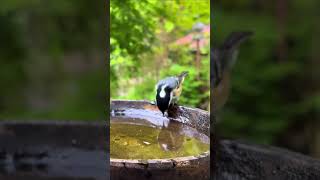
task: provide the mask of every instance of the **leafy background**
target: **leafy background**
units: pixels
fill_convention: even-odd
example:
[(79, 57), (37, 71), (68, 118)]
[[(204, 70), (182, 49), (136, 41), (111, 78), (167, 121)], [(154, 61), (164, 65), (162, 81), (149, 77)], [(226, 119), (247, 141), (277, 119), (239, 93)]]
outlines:
[[(130, 0), (125, 3), (121, 1), (111, 1), (110, 13), (111, 17), (110, 42), (111, 48), (110, 53), (111, 63), (111, 70), (110, 74), (111, 82), (111, 99), (122, 99), (139, 100), (143, 99), (150, 100), (154, 100), (155, 96), (155, 84), (163, 77), (176, 75), (186, 70), (190, 72), (184, 83), (183, 94), (179, 101), (180, 104), (209, 110), (209, 54), (201, 57), (201, 68), (197, 69), (195, 65), (195, 55), (191, 53), (188, 45), (178, 45), (174, 42), (190, 33), (193, 26), (196, 22), (201, 22), (207, 25), (210, 25), (210, 1), (160, 1), (146, 0), (138, 1)], [(209, 52), (209, 43), (201, 49), (202, 53)], [(209, 34), (204, 37), (209, 40)]]
[(12, 0), (2, 0), (0, 8), (0, 85), (0, 119), (9, 120), (46, 120), (50, 119), (61, 120), (69, 119), (74, 120), (104, 120), (106, 103), (106, 69), (104, 57), (105, 31), (105, 14), (102, 1), (72, 0), (45, 1), (35, 0), (30, 1)]

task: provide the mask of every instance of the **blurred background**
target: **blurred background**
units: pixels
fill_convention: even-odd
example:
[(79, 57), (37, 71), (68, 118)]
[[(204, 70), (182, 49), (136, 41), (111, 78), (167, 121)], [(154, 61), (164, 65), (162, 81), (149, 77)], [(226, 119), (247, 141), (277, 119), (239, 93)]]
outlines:
[(178, 1), (180, 0), (166, 1), (143, 0), (139, 1), (133, 0), (129, 0), (124, 3), (121, 1), (111, 1), (110, 14), (111, 18), (110, 41), (111, 48), (110, 57), (111, 58), (110, 67), (111, 99), (150, 100), (155, 100), (155, 86), (157, 81), (167, 76), (179, 75), (183, 71), (189, 71), (189, 76), (185, 79), (183, 92), (178, 104), (209, 110), (209, 60), (210, 56), (209, 52), (210, 44), (210, 4), (209, 0), (195, 1)]
[(213, 47), (221, 44), (228, 34), (233, 31), (254, 31), (254, 36), (240, 46), (239, 56), (232, 73), (232, 87), (228, 102), (218, 115), (219, 122), (217, 129), (224, 138), (241, 139), (261, 144), (268, 144), (283, 147), (315, 157), (320, 158), (320, 73), (319, 69), (320, 63), (320, 34), (319, 13), (320, 1), (314, 0), (305, 1), (293, 0), (264, 1), (260, 0), (216, 0), (213, 13), (212, 26), (214, 34)]
[(46, 120), (50, 119), (59, 120), (105, 120), (105, 115), (107, 84), (106, 80), (105, 43), (105, 13), (102, 1), (74, 0), (43, 1), (37, 0), (30, 1), (12, 0), (2, 0), (0, 8), (0, 95), (0, 120), (33, 120), (37, 119)]

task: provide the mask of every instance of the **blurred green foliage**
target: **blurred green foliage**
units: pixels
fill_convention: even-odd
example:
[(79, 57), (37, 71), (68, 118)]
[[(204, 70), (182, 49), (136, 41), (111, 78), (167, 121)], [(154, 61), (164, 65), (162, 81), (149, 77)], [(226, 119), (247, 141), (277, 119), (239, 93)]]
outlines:
[(104, 37), (105, 17), (102, 1), (73, 0), (65, 1), (44, 1), (34, 0), (30, 1), (12, 0), (2, 0), (0, 10), (0, 38), (1, 42), (0, 49), (0, 119), (19, 119), (23, 120), (34, 119), (55, 119), (90, 120), (105, 119), (104, 115), (106, 104), (105, 94), (106, 90), (106, 74), (105, 61), (103, 56), (105, 41)]
[[(139, 1), (129, 0), (124, 3), (121, 1), (111, 1), (110, 13), (111, 17), (110, 41), (111, 49), (110, 57), (111, 70), (110, 74), (111, 82), (111, 98), (115, 99), (154, 100), (155, 96), (155, 86), (158, 80), (167, 76), (179, 75), (183, 71), (189, 71), (189, 75), (184, 82), (183, 94), (179, 102), (181, 104), (207, 109), (209, 105), (209, 55), (201, 57), (201, 69), (197, 70), (195, 66), (195, 55), (191, 53), (188, 45), (176, 45), (174, 42), (190, 33), (194, 24), (199, 21), (208, 25), (210, 22), (210, 1), (168, 1), (164, 2), (160, 1), (147, 0)], [(202, 52), (209, 52), (209, 44), (205, 47), (203, 47)], [(210, 37), (206, 36), (207, 40)]]
[[(253, 31), (255, 34), (251, 39), (240, 46), (240, 51), (239, 56), (232, 73), (232, 90), (226, 105), (220, 114), (221, 121), (218, 128), (224, 137), (249, 139), (256, 142), (269, 144), (272, 143), (276, 144), (281, 137), (285, 137), (287, 142), (297, 143), (293, 136), (299, 132), (291, 132), (289, 127), (296, 126), (300, 127), (302, 132), (306, 124), (318, 122), (319, 118), (320, 107), (318, 102), (319, 98), (319, 68), (314, 68), (320, 65), (315, 59), (319, 59), (319, 51), (315, 52), (315, 50), (320, 48), (319, 39), (318, 11), (319, 4), (316, 0), (304, 1), (286, 1), (285, 8), (288, 8), (287, 15), (285, 9), (277, 12), (277, 2), (269, 1), (265, 1), (242, 0), (243, 1), (230, 0), (224, 1), (218, 0), (213, 13), (214, 39), (214, 44), (218, 44), (222, 42), (227, 35), (232, 31)], [(286, 55), (284, 59), (280, 58), (279, 53), (279, 41), (283, 38), (286, 49), (284, 51)], [(311, 130), (306, 130), (312, 136)], [(283, 136), (288, 133), (290, 136)]]

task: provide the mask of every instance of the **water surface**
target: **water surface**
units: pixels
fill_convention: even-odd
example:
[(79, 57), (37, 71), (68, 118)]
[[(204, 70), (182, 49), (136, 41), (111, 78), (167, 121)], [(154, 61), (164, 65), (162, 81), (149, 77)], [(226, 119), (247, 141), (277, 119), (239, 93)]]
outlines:
[(153, 124), (146, 120), (142, 119), (132, 119), (125, 117), (111, 117), (110, 134), (110, 157), (120, 159), (156, 159), (171, 158), (189, 156), (195, 156), (200, 154), (209, 150), (209, 138), (206, 136), (198, 132), (193, 128), (187, 126), (179, 122), (171, 120), (165, 123), (161, 126), (158, 124)]

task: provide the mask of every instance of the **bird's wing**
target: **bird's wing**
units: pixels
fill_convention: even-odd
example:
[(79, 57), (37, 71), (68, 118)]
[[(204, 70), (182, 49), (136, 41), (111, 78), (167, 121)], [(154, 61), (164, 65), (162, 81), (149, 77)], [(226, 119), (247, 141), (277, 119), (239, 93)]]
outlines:
[(168, 77), (164, 79), (159, 81), (157, 85), (157, 87), (164, 85), (165, 85), (171, 89), (174, 89), (178, 86), (179, 82), (177, 77)]

